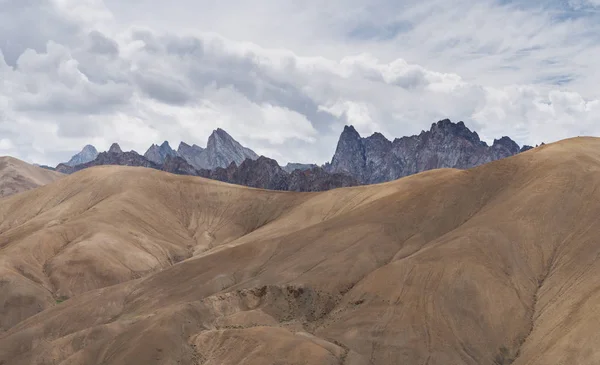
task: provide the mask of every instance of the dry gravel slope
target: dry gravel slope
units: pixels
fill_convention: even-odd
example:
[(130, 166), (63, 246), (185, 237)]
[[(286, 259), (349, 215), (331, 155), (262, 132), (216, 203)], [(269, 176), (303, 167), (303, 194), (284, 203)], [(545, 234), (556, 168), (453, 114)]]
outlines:
[(0, 198), (36, 188), (40, 186), (48, 184), (57, 180), (63, 176), (63, 174), (32, 165), (11, 157), (5, 156), (0, 156)]
[(538, 148), (519, 155), (465, 171), (445, 169), (427, 172), (390, 183), (306, 194), (263, 191), (140, 168), (100, 167), (86, 170), (35, 190), (3, 199), (0, 211), (0, 364), (441, 364), (596, 364), (600, 362), (600, 339), (596, 334), (600, 324), (599, 265), (600, 245), (600, 139), (576, 138)]

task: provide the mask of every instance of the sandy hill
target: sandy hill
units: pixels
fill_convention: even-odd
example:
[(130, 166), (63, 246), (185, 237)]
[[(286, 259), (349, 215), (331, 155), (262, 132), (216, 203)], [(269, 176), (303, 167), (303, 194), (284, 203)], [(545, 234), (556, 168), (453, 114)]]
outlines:
[(11, 157), (4, 156), (0, 156), (0, 198), (18, 193), (24, 191), (36, 188), (40, 186), (48, 184), (62, 177), (63, 174), (32, 165)]
[(600, 364), (600, 293), (600, 139), (576, 138), (545, 146), (469, 170), (434, 170), (389, 183), (315, 193), (270, 192), (139, 168), (101, 167), (85, 170), (35, 190), (4, 199), (0, 205), (0, 359), (0, 364), (205, 364), (348, 364), (491, 364)]

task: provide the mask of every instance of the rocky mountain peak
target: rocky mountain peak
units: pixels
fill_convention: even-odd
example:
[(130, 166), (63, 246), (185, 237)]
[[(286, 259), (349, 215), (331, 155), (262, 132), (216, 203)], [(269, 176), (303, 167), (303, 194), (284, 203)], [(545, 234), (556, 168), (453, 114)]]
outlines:
[(534, 147), (529, 145), (525, 145), (521, 147), (520, 152), (525, 152), (534, 148)]
[(444, 119), (432, 124), (429, 132), (434, 136), (434, 138), (438, 137), (445, 138), (460, 137), (465, 139), (473, 143), (482, 143), (479, 136), (476, 132), (472, 131), (465, 125), (463, 121), (459, 121), (457, 124), (448, 119)]
[(73, 167), (74, 166), (92, 161), (98, 156), (98, 151), (94, 146), (90, 145), (86, 145), (82, 150), (71, 158), (65, 165)]
[(216, 146), (220, 144), (236, 144), (237, 142), (224, 130), (220, 128), (218, 128), (212, 132), (208, 139), (207, 146), (208, 149), (212, 146)]
[(340, 139), (344, 138), (345, 139), (360, 139), (361, 137), (359, 133), (356, 130), (353, 125), (345, 125), (344, 128), (340, 137)]
[(81, 152), (88, 153), (98, 153), (97, 149), (94, 147), (96, 146), (90, 145), (89, 144), (85, 146), (84, 147)]
[(402, 137), (391, 142), (380, 133), (375, 133), (369, 137), (363, 139), (352, 126), (346, 126), (342, 132), (334, 155), (331, 164), (324, 166), (329, 173), (343, 173), (351, 175), (362, 183), (376, 183), (393, 180), (405, 176), (436, 168), (455, 168), (466, 169), (499, 159), (517, 154), (521, 151), (518, 145), (507, 136), (494, 141), (493, 145), (489, 146), (481, 140), (476, 132), (470, 130), (462, 121), (455, 123), (448, 119), (443, 119), (431, 125), (430, 130), (410, 137)]
[(191, 165), (198, 169), (206, 167), (202, 165), (203, 162), (202, 155), (205, 149), (195, 144), (191, 146), (185, 142), (181, 142), (177, 150), (178, 155), (184, 159)]
[(123, 153), (123, 152), (121, 148), (118, 143), (113, 143), (110, 147), (108, 151), (108, 153), (112, 153), (119, 154)]
[(167, 156), (177, 157), (178, 153), (171, 148), (168, 141), (164, 141), (160, 146), (154, 144), (148, 149), (144, 155), (145, 158), (157, 164), (163, 164)]
[[(370, 146), (370, 147), (378, 150), (391, 148), (390, 147), (392, 146), (392, 142), (386, 138), (383, 134), (382, 134), (378, 132), (374, 133), (370, 136), (366, 138), (362, 139), (363, 143)], [(367, 150), (369, 149), (367, 146)]]
[(250, 149), (243, 146), (221, 128), (215, 129), (209, 137), (206, 148), (199, 157), (198, 168), (211, 169), (218, 167), (227, 167), (232, 161), (239, 165), (246, 159), (257, 160), (258, 156), (255, 152)]
[(338, 173), (345, 173), (355, 177), (360, 180), (361, 180), (365, 172), (366, 164), (365, 146), (360, 135), (352, 125), (348, 126), (345, 126), (340, 137), (329, 169)]
[(366, 138), (370, 139), (385, 142), (385, 141), (390, 142), (383, 134), (379, 132), (375, 132), (370, 136)]
[(515, 154), (519, 153), (521, 149), (516, 142), (515, 142), (510, 138), (506, 136), (501, 137), (503, 138), (498, 139), (494, 139), (492, 146), (494, 148), (501, 148), (505, 149), (513, 154)]

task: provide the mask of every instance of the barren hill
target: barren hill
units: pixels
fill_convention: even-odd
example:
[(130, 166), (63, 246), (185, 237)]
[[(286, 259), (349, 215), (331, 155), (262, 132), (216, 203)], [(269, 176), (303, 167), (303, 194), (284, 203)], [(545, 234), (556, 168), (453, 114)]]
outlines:
[(600, 339), (596, 335), (600, 320), (600, 260), (600, 139), (576, 138), (545, 146), (469, 170), (433, 170), (388, 183), (313, 193), (274, 192), (230, 185), (195, 177), (177, 176), (149, 169), (111, 166), (90, 168), (35, 190), (4, 199), (0, 207), (0, 329), (0, 364), (245, 364), (479, 364), (596, 364), (600, 362)]
[(15, 158), (4, 156), (0, 156), (0, 198), (38, 187), (55, 181), (63, 176), (61, 173), (52, 171), (28, 164)]

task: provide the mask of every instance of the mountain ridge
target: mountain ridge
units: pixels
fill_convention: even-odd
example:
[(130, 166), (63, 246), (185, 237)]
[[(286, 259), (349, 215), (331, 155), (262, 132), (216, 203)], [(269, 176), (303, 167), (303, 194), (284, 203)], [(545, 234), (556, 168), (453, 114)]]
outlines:
[[(68, 173), (98, 164), (122, 164), (149, 167), (178, 174), (202, 176), (235, 183), (256, 185), (263, 188), (271, 186), (278, 190), (295, 189), (302, 191), (313, 191), (314, 185), (331, 188), (354, 185), (379, 183), (393, 180), (420, 172), (438, 168), (452, 168), (467, 169), (533, 149), (530, 145), (521, 147), (508, 136), (495, 139), (491, 145), (481, 141), (477, 132), (471, 130), (461, 121), (455, 123), (446, 118), (432, 124), (430, 129), (419, 134), (388, 140), (383, 134), (376, 132), (367, 137), (362, 137), (352, 125), (345, 126), (341, 134), (332, 160), (324, 165), (289, 163), (282, 167), (275, 168), (271, 162), (254, 164), (246, 160), (258, 160), (259, 156), (248, 148), (243, 146), (221, 128), (215, 129), (208, 139), (206, 148), (181, 142), (176, 152), (166, 140), (161, 145), (153, 144), (141, 158), (131, 155), (122, 160), (102, 158), (96, 162), (91, 161), (78, 167), (61, 164), (56, 169), (61, 172)], [(123, 153), (116, 143), (111, 149), (113, 153)], [(300, 172), (311, 170), (307, 175)], [(240, 178), (245, 173), (248, 178)]]
[(0, 300), (8, 304), (0, 322), (5, 330), (0, 336), (0, 361), (13, 365), (56, 363), (122, 365), (213, 364), (341, 364), (520, 365), (597, 364), (599, 359), (597, 278), (600, 273), (597, 244), (600, 191), (600, 138), (578, 138), (558, 142), (466, 170), (446, 168), (423, 172), (386, 183), (311, 193), (277, 192), (224, 184), (218, 181), (167, 174), (155, 170), (118, 166), (102, 166), (82, 171), (36, 190), (6, 198), (0, 206), (0, 242), (5, 260), (0, 261)]
[(354, 177), (362, 183), (369, 184), (389, 181), (424, 171), (439, 168), (451, 168), (468, 169), (485, 163), (515, 155), (533, 147), (527, 146), (521, 148), (511, 139), (505, 136), (495, 140), (490, 147), (486, 142), (481, 141), (477, 132), (471, 130), (461, 121), (454, 123), (448, 119), (444, 119), (432, 124), (430, 130), (421, 132), (420, 134), (398, 138), (391, 141), (381, 134), (376, 132), (367, 137), (362, 137), (352, 125), (345, 126), (340, 136), (337, 147), (331, 162), (326, 168), (328, 172), (345, 173)]

